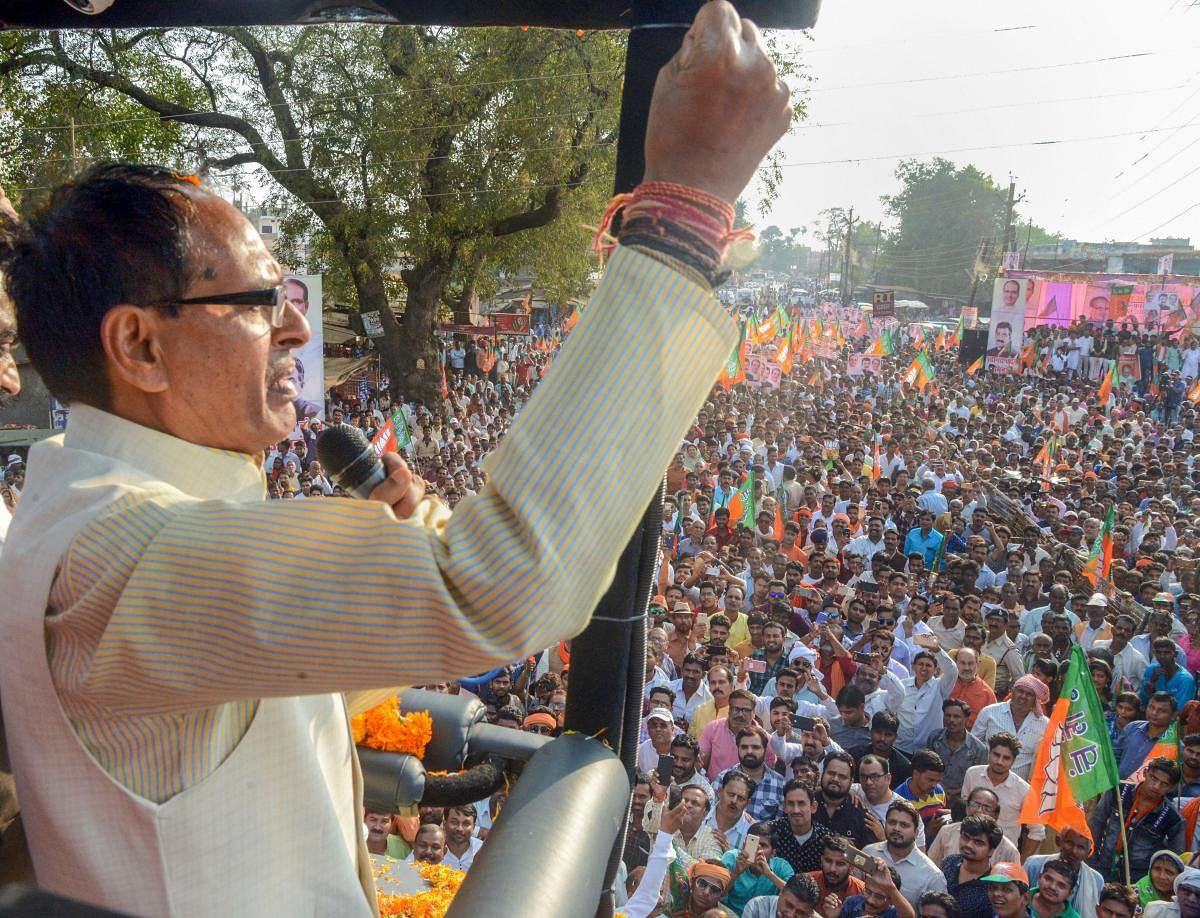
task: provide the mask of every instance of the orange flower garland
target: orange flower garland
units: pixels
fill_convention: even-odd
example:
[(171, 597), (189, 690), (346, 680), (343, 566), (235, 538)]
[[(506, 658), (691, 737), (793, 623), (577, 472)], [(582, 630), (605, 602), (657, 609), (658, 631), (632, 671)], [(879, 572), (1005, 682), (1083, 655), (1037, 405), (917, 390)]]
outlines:
[(381, 918), (443, 918), (451, 904), (455, 895), (466, 876), (465, 872), (449, 867), (418, 862), (414, 864), (419, 873), (430, 885), (430, 889), (421, 893), (404, 895), (385, 893), (378, 889), (378, 903)]
[(422, 759), (432, 736), (432, 719), (427, 711), (401, 714), (398, 696), (393, 696), (381, 704), (352, 718), (351, 723), (353, 739), (356, 744), (379, 750), (409, 754)]

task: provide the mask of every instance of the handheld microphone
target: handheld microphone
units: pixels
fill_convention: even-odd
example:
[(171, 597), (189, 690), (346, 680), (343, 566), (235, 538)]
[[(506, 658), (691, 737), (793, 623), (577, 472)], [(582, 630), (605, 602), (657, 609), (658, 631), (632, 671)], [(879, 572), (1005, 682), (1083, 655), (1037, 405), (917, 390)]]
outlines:
[(355, 498), (367, 500), (374, 488), (385, 480), (387, 474), (381, 460), (365, 436), (359, 429), (346, 425), (328, 427), (318, 435), (316, 447), (317, 457), (333, 481), (342, 487)]

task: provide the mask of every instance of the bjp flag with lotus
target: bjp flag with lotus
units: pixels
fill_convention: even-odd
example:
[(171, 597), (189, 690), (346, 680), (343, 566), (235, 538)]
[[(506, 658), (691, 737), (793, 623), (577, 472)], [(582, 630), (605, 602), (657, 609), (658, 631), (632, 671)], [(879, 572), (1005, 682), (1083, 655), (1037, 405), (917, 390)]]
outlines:
[(1029, 780), (1030, 792), (1023, 805), (1020, 815), (1021, 824), (1046, 824), (1060, 832), (1068, 826), (1091, 840), (1091, 834), (1082, 804), (1118, 785), (1118, 770), (1099, 698), (1091, 678), (1084, 652), (1079, 645), (1074, 645), (1061, 693), (1050, 714), (1048, 724), (1036, 754)]

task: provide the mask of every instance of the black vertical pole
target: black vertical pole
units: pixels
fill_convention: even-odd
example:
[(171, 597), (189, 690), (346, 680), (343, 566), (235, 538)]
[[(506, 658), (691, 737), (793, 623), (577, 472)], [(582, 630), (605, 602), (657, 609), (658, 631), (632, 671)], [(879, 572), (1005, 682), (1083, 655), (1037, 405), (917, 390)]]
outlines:
[[(589, 626), (572, 642), (570, 683), (565, 721), (567, 728), (591, 735), (601, 734), (619, 755), (631, 778), (635, 769), (645, 665), (645, 615), (654, 577), (661, 532), (661, 491), (652, 502), (619, 559), (612, 584), (599, 603)], [(633, 0), (633, 23), (628, 41), (618, 139), (615, 192), (628, 192), (640, 182), (645, 168), (644, 149), (649, 107), (658, 70), (675, 54), (700, 5), (700, 0)], [(615, 910), (610, 890), (623, 851), (624, 831), (616, 842), (596, 915), (611, 916)]]

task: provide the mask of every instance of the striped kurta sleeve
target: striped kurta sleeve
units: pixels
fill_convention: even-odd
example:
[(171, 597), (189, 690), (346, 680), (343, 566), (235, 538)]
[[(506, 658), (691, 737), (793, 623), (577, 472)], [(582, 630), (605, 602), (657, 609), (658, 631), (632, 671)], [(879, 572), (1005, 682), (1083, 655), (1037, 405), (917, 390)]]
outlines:
[(238, 502), (188, 499), (169, 492), (126, 496), (80, 533), (64, 558), (48, 624), (60, 693), (85, 700), (92, 713), (152, 716), (250, 698), (366, 689), (467, 675), (523, 656), (582, 630), (673, 453), (735, 342), (734, 325), (709, 292), (661, 262), (627, 249), (617, 249), (582, 321), (504, 441), (485, 462), (490, 481), (480, 494), (462, 501), (452, 515), (428, 501), (412, 519), (400, 521), (382, 503), (335, 500)]

